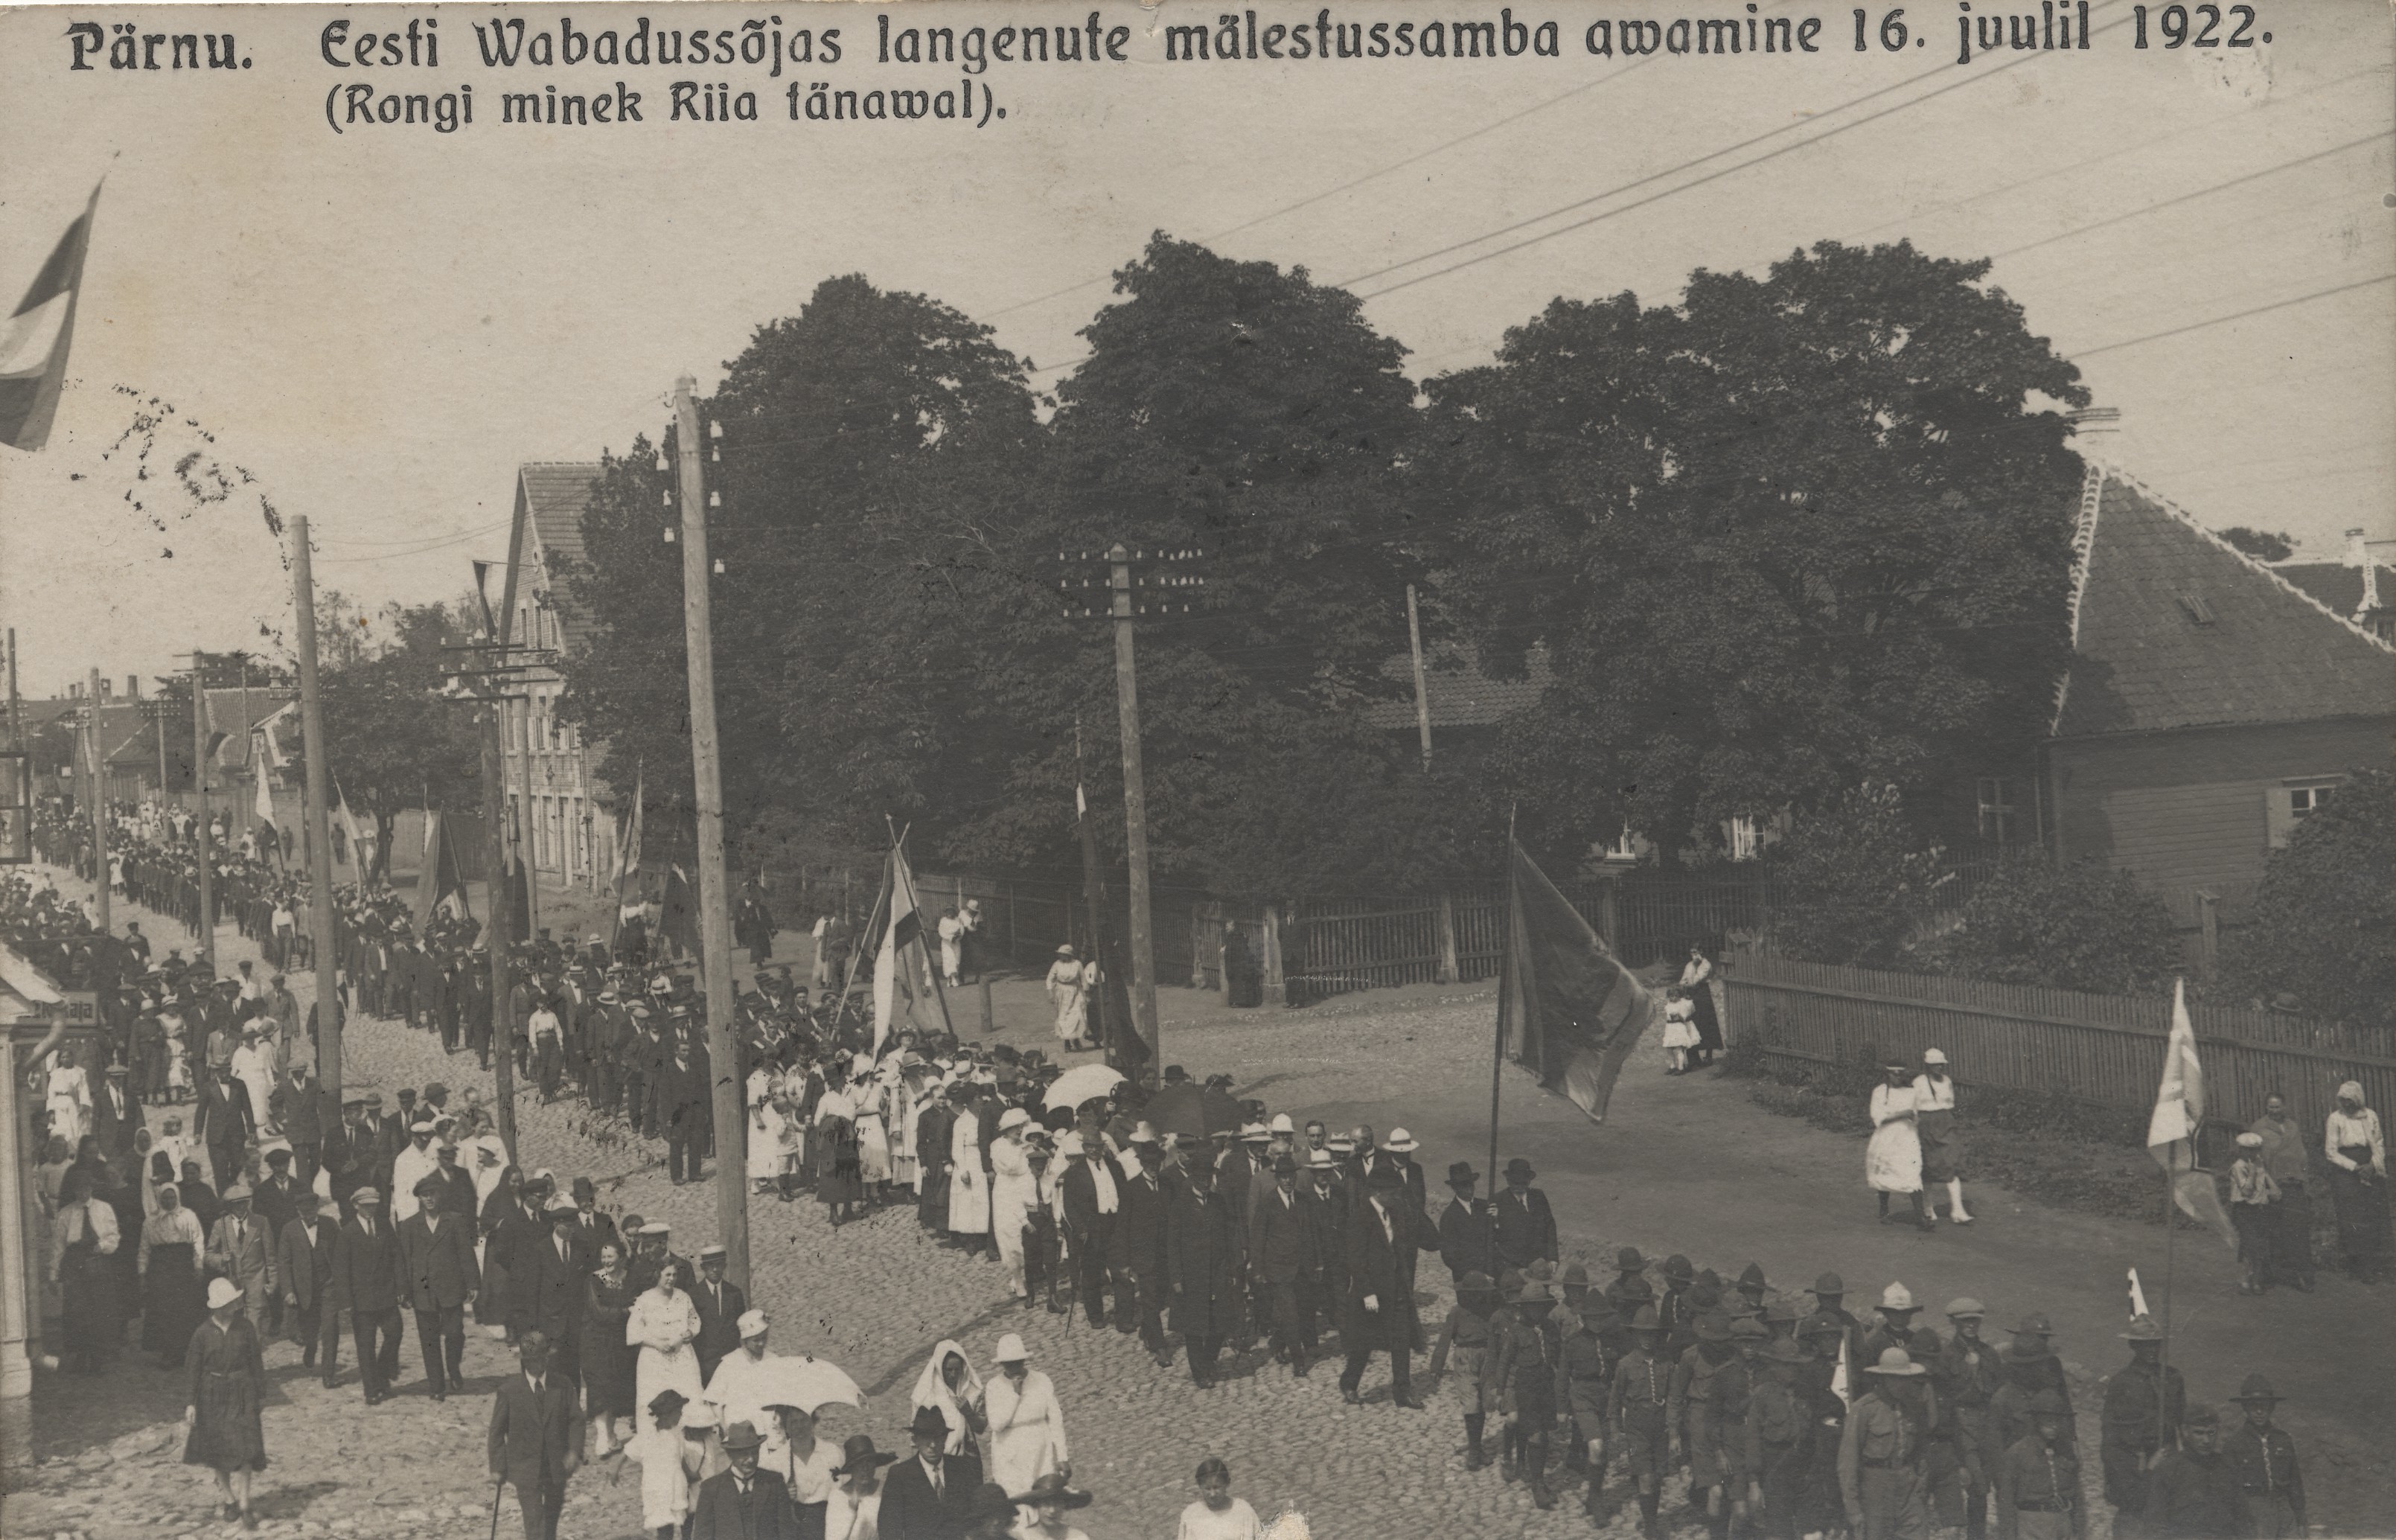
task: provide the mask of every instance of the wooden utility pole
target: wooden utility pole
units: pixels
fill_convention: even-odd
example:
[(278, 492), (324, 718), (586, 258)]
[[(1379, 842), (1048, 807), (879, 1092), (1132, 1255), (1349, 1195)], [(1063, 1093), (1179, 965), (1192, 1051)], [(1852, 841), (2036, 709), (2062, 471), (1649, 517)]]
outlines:
[(1136, 1029), (1149, 1052), (1143, 1080), (1151, 1083), (1164, 1057), (1156, 1006), (1148, 845), (1134, 642), (1131, 553), (1118, 543), (1109, 553), (1126, 827), (1128, 929), (1132, 979), (1132, 1007)]
[[(304, 815), (315, 968), (318, 1025), (317, 1065), (321, 1083), (338, 1098), (342, 1086), (342, 1017), (339, 984), (328, 815), (326, 750), (323, 726), (309, 526), (305, 514), (293, 518), (295, 602), (307, 805)], [(263, 766), (253, 764), (253, 775), (263, 775)]]
[(22, 751), (23, 746), (19, 690), (18, 654), (15, 628), (9, 627), (7, 632), (9, 744), (12, 751)]
[(712, 644), (711, 562), (708, 552), (701, 432), (692, 378), (685, 376), (675, 385), (680, 532), (684, 582), (687, 681), (697, 816), (697, 862), (699, 879), (701, 959), (711, 1063), (719, 1233), (730, 1275), (745, 1291), (750, 1285), (743, 1089), (735, 1045), (732, 953)]
[(104, 741), (100, 696), (101, 673), (96, 666), (88, 671), (88, 705), (89, 811), (93, 839), (95, 891), (95, 922), (104, 948), (111, 932), (110, 895), (106, 807), (105, 769), (102, 760)]
[[(481, 757), (486, 873), (486, 934), (488, 953), (493, 1064), (499, 1135), (512, 1163), (518, 1163), (513, 1079), (513, 1028), (510, 974), (511, 909), (506, 887), (507, 843), (502, 826), (502, 698), (495, 682), (486, 675), (482, 698)], [(437, 873), (425, 873), (419, 881), (437, 880)]]
[(197, 959), (212, 975), (215, 963), (212, 857), (207, 781), (209, 749), (206, 692), (205, 654), (194, 649), (192, 672), (193, 702), (195, 828), (199, 916)]
[(1432, 752), (1431, 719), (1428, 706), (1426, 679), (1416, 587), (1410, 583), (1405, 587), (1416, 709), (1422, 766), (1427, 773), (1431, 766)]

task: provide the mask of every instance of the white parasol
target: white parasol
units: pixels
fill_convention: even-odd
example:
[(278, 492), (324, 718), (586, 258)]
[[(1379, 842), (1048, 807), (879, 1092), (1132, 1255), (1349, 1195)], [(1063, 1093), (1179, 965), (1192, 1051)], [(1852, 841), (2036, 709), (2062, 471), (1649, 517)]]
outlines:
[(788, 1405), (813, 1414), (827, 1404), (861, 1405), (860, 1389), (850, 1376), (832, 1363), (806, 1357), (776, 1358), (769, 1366), (774, 1371), (749, 1397), (756, 1405), (766, 1408)]
[(1110, 1095), (1125, 1078), (1121, 1072), (1100, 1062), (1078, 1066), (1066, 1071), (1048, 1089), (1044, 1099), (1044, 1109), (1073, 1110), (1083, 1102)]

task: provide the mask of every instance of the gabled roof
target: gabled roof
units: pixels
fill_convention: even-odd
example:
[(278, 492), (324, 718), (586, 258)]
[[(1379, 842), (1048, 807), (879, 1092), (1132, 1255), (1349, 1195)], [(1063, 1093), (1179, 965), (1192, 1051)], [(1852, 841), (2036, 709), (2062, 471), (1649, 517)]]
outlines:
[[(1513, 711), (1536, 705), (1552, 678), (1545, 647), (1534, 647), (1527, 657), (1526, 677), (1520, 681), (1500, 681), (1482, 672), (1471, 646), (1456, 645), (1427, 649), (1424, 693), (1433, 730), (1489, 726)], [(1376, 701), (1364, 709), (1364, 720), (1373, 727), (1394, 731), (1413, 731), (1417, 725), (1411, 656), (1402, 654), (1388, 660), (1380, 670), (1384, 677), (1406, 687), (1401, 698)]]
[(2108, 469), (2082, 531), (2074, 619), (2074, 654), (2053, 730), (2057, 737), (2396, 714), (2396, 649), (2195, 523), (2188, 514), (2119, 471)]
[(588, 620), (569, 600), (563, 584), (552, 582), (547, 563), (552, 554), (579, 560), (584, 551), (580, 524), (591, 500), (592, 485), (605, 470), (600, 462), (529, 462), (520, 466), (518, 510), (531, 528), (518, 531), (513, 559), (527, 564), (532, 591), (543, 595), (551, 611), (557, 616), (560, 637), (569, 650), (586, 634)]
[[(2363, 608), (2365, 592), (2363, 568), (2336, 562), (2323, 563), (2282, 563), (2270, 567), (2276, 575), (2310, 595), (2335, 613), (2353, 619)], [(2396, 604), (2396, 568), (2383, 563), (2376, 563), (2378, 604), (2384, 608)]]

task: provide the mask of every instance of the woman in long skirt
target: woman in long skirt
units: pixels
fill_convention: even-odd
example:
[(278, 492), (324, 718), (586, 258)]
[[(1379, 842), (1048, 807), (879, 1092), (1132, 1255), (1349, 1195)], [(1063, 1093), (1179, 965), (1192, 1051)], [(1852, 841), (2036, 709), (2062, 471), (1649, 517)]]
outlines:
[[(811, 1126), (811, 1151), (817, 1169), (817, 1199), (825, 1205), (835, 1227), (849, 1217), (863, 1197), (854, 1098), (842, 1079), (834, 1078), (818, 1101)], [(830, 1073), (836, 1078), (842, 1073), (836, 1061)]]
[(597, 1434), (598, 1458), (623, 1443), (631, 1431), (619, 1424), (636, 1419), (639, 1348), (628, 1337), (629, 1317), (640, 1294), (628, 1274), (622, 1244), (605, 1241), (598, 1249), (597, 1268), (585, 1283), (580, 1362), (586, 1395), (586, 1415)]
[(1091, 971), (1079, 962), (1071, 945), (1059, 945), (1045, 981), (1045, 990), (1055, 1011), (1054, 1035), (1067, 1052), (1081, 1049), (1087, 1030), (1087, 1007)]
[(2363, 1087), (2350, 1080), (2338, 1086), (2336, 1106), (2326, 1119), (2324, 1147), (2342, 1246), (2354, 1277), (2367, 1284), (2376, 1282), (2389, 1248), (2390, 1227), (2388, 1201), (2388, 1170), (2384, 1133), (2377, 1113), (2364, 1105)]
[(1890, 1196), (1897, 1193), (1910, 1197), (1913, 1220), (1924, 1229), (1934, 1228), (1923, 1203), (1921, 1147), (1916, 1127), (1915, 1095), (1910, 1082), (1911, 1067), (1900, 1060), (1885, 1064), (1886, 1082), (1872, 1090), (1869, 1109), (1875, 1128), (1867, 1148), (1867, 1184), (1879, 1194), (1879, 1217), (1887, 1220)]
[(157, 1355), (162, 1369), (182, 1361), (192, 1336), (206, 1313), (204, 1277), (205, 1239), (195, 1215), (180, 1205), (179, 1189), (173, 1183), (159, 1183), (155, 1189), (159, 1210), (143, 1224), (137, 1261), (143, 1281), (141, 1348)]
[(952, 1133), (946, 1223), (950, 1234), (962, 1238), (965, 1250), (978, 1250), (982, 1237), (991, 1234), (991, 1213), (988, 1174), (983, 1170), (978, 1121), (971, 1102), (961, 1103)]
[(776, 1103), (777, 1078), (773, 1069), (763, 1062), (751, 1071), (745, 1089), (749, 1111), (747, 1148), (747, 1173), (752, 1191), (761, 1193), (779, 1183), (782, 1168), (782, 1114)]
[(1714, 971), (1713, 966), (1698, 946), (1693, 943), (1679, 981), (1693, 1007), (1692, 1018), (1697, 1030), (1696, 1063), (1709, 1065), (1724, 1044), (1711, 986)]
[(889, 1099), (886, 1087), (868, 1055), (859, 1054), (854, 1063), (851, 1096), (859, 1148), (859, 1175), (861, 1187), (878, 1201), (885, 1197), (892, 1172), (887, 1108)]
[(90, 1177), (81, 1166), (72, 1166), (62, 1177), (60, 1206), (54, 1223), (50, 1275), (60, 1300), (64, 1340), (62, 1357), (70, 1368), (95, 1374), (113, 1353), (122, 1322), (115, 1309), (115, 1255), (122, 1238), (116, 1213), (109, 1203), (94, 1196)]
[(226, 1519), (239, 1518), (245, 1528), (257, 1528), (250, 1506), (252, 1472), (266, 1467), (260, 1412), (265, 1386), (258, 1332), (241, 1310), (243, 1292), (228, 1279), (213, 1281), (206, 1299), (210, 1317), (193, 1333), (186, 1356), (189, 1398), (185, 1418), (188, 1434), (182, 1462), (214, 1468)]

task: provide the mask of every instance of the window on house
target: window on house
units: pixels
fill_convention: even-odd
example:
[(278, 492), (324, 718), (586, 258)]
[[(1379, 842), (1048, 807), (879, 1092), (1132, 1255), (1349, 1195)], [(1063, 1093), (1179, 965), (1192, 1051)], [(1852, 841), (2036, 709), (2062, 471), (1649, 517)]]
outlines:
[(2342, 777), (2306, 777), (2290, 779), (2267, 791), (2267, 817), (2270, 848), (2276, 849), (2285, 846), (2299, 823), (2330, 803)]
[(1737, 861), (1750, 860), (1756, 858), (1760, 846), (1756, 823), (1752, 816), (1739, 815), (1728, 819), (1724, 827), (1729, 858)]
[(1977, 821), (1978, 837), (1984, 842), (2003, 845), (2012, 843), (2017, 826), (2013, 779), (2007, 777), (1979, 777), (1977, 783)]

